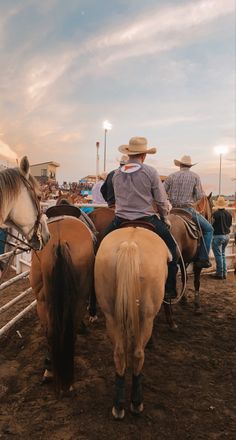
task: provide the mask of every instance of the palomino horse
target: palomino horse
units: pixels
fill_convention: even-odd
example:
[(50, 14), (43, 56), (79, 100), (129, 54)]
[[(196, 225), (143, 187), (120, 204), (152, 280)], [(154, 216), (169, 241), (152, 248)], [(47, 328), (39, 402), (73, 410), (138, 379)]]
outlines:
[[(198, 249), (198, 240), (191, 237), (188, 233), (183, 219), (179, 215), (171, 214), (169, 218), (171, 222), (171, 231), (177, 243), (183, 257), (184, 263), (186, 267), (195, 259)], [(102, 240), (104, 231), (114, 218), (114, 210), (106, 207), (96, 208), (92, 213), (88, 214), (93, 221), (98, 232), (98, 244)], [(200, 213), (209, 221), (211, 221), (212, 211), (211, 194), (208, 196), (204, 196), (196, 203), (195, 208)], [(195, 296), (194, 303), (196, 313), (201, 313), (200, 296), (200, 279), (201, 269), (197, 268), (193, 263)], [(165, 303), (165, 309), (168, 321), (171, 327), (175, 327), (172, 316), (172, 308)], [(183, 302), (187, 298), (183, 297)]]
[(42, 248), (46, 244), (50, 237), (46, 221), (46, 216), (41, 214), (39, 199), (40, 191), (36, 180), (29, 174), (29, 163), (26, 156), (21, 159), (20, 168), (9, 168), (0, 172), (0, 225), (4, 224), (17, 230), (25, 237), (32, 248), (37, 250)]
[(51, 238), (43, 250), (33, 256), (30, 275), (30, 281), (37, 300), (37, 311), (48, 341), (49, 349), (49, 355), (52, 365), (52, 374), (46, 369), (44, 377), (53, 376), (57, 392), (68, 390), (73, 383), (74, 363), (74, 351), (76, 335), (76, 331), (85, 313), (87, 300), (93, 287), (94, 254), (93, 237), (89, 229), (80, 219), (69, 216), (51, 218), (48, 223)]
[(124, 418), (125, 388), (125, 371), (127, 364), (128, 352), (131, 351), (133, 373), (131, 395), (131, 412), (138, 414), (143, 411), (143, 404), (141, 378), (141, 372), (144, 362), (144, 349), (152, 333), (153, 321), (160, 309), (164, 296), (164, 291), (167, 274), (167, 263), (171, 257), (167, 247), (162, 239), (155, 233), (141, 227), (128, 227), (116, 230), (107, 235), (102, 241), (97, 253), (95, 263), (95, 288), (97, 299), (101, 309), (105, 316), (107, 331), (114, 347), (114, 359), (116, 371), (114, 404), (111, 412), (115, 418), (120, 419)]

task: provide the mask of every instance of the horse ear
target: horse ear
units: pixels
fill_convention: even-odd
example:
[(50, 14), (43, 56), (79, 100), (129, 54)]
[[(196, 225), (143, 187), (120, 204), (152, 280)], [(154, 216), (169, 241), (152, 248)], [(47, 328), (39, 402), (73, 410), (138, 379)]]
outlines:
[(29, 163), (28, 158), (29, 157), (25, 156), (21, 159), (20, 164), (20, 170), (22, 174), (23, 174), (26, 179), (30, 178), (29, 177), (29, 173), (30, 167)]
[(210, 200), (212, 196), (212, 192), (207, 196), (208, 200)]

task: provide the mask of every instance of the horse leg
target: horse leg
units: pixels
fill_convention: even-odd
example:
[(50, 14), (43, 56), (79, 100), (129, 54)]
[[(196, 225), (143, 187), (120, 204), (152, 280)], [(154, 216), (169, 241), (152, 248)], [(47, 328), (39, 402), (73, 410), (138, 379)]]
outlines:
[(194, 295), (194, 310), (196, 315), (198, 315), (202, 314), (202, 311), (200, 299), (200, 279), (201, 271), (202, 269), (195, 266), (195, 264), (193, 268), (194, 270), (194, 286), (195, 290)]
[(47, 384), (52, 382), (53, 380), (53, 373), (52, 369), (51, 356), (49, 350), (45, 358), (44, 363), (44, 372), (41, 384)]
[[(186, 287), (185, 290), (180, 300), (180, 305), (184, 307), (188, 305), (188, 302), (186, 292)], [(185, 263), (186, 278), (185, 280), (185, 275), (183, 271), (181, 271), (181, 276), (182, 284), (184, 287), (185, 282), (187, 283), (188, 278), (187, 271), (188, 263)]]
[(176, 330), (178, 327), (176, 323), (174, 321), (172, 308), (171, 303), (168, 303), (164, 302), (164, 307), (166, 319), (169, 326), (171, 330)]
[(97, 320), (97, 303), (95, 291), (94, 286), (91, 291), (91, 293), (89, 297), (89, 303), (88, 307), (89, 315), (89, 320), (91, 323)]
[(120, 334), (120, 337), (118, 336), (114, 351), (114, 360), (116, 369), (115, 384), (115, 393), (113, 403), (112, 414), (115, 419), (123, 419), (125, 414), (124, 406), (125, 402), (125, 364), (126, 364), (125, 360), (125, 356), (124, 343)]
[(153, 328), (153, 316), (152, 318), (146, 319), (144, 324), (140, 332), (139, 340), (136, 342), (133, 353), (133, 372), (132, 379), (131, 396), (131, 400), (130, 409), (132, 413), (136, 415), (140, 415), (143, 411), (144, 407), (143, 403), (142, 380), (142, 374), (141, 372), (143, 367), (145, 355), (144, 353), (144, 349), (151, 337)]
[(114, 348), (114, 361), (116, 370), (115, 383), (115, 392), (113, 401), (112, 414), (115, 419), (123, 419), (125, 414), (124, 406), (125, 402), (125, 378), (126, 358), (126, 354), (124, 344), (124, 340), (123, 336), (115, 324), (113, 317), (109, 316), (110, 317), (106, 316), (106, 321), (107, 331), (109, 336), (112, 341)]

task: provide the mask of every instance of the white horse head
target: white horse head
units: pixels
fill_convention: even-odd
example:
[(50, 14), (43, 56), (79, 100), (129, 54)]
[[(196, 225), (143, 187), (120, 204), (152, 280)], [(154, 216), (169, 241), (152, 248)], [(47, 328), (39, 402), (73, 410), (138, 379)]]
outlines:
[(19, 231), (27, 240), (34, 249), (39, 250), (46, 244), (50, 237), (50, 234), (47, 225), (46, 216), (41, 214), (39, 199), (40, 191), (36, 180), (30, 175), (28, 158), (25, 155), (20, 162), (20, 168), (10, 168), (5, 170), (0, 173), (0, 225), (4, 223), (8, 226), (13, 227)]

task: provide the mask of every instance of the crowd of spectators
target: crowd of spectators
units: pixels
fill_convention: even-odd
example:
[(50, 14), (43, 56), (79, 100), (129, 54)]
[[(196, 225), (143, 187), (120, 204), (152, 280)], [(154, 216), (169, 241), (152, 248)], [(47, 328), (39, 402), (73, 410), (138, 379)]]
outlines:
[(61, 186), (56, 182), (50, 182), (45, 184), (41, 184), (40, 189), (41, 187), (41, 201), (46, 202), (49, 200), (56, 200), (60, 197), (69, 197), (72, 203), (76, 204), (77, 203), (87, 203), (92, 201), (91, 193), (93, 184), (89, 182), (74, 182), (70, 183), (64, 182)]

